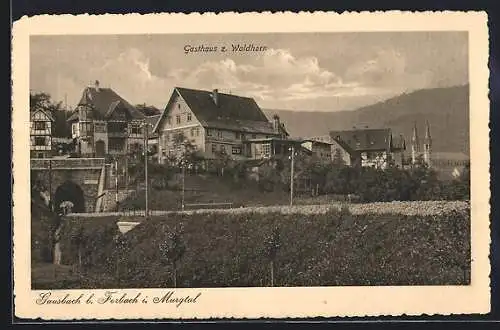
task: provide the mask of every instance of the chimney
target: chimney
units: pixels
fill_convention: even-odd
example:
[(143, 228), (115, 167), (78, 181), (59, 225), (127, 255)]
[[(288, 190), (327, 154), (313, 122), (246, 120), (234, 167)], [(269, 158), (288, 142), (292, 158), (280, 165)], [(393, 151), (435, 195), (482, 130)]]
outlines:
[(280, 124), (280, 117), (276, 114), (274, 114), (273, 117), (273, 128), (276, 133), (278, 133), (280, 129), (281, 125)]
[(219, 100), (218, 89), (214, 89), (211, 95), (211, 96), (213, 100), (215, 105), (218, 106), (219, 104)]
[(97, 93), (99, 90), (99, 82), (97, 79), (95, 82), (95, 89)]

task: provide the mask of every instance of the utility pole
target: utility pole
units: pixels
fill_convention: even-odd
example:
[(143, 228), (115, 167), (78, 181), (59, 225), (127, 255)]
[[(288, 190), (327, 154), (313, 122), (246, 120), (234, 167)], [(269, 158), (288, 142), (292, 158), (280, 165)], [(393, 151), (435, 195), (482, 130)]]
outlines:
[(148, 218), (149, 211), (148, 206), (148, 193), (149, 189), (148, 168), (148, 125), (146, 121), (144, 124), (144, 148), (145, 178), (145, 220), (149, 219)]
[(290, 187), (290, 206), (294, 205), (293, 204), (293, 198), (294, 180), (294, 160), (295, 148), (293, 144), (292, 143), (291, 152), (291, 178)]
[(52, 211), (56, 210), (54, 208), (52, 194), (52, 159), (49, 158), (49, 206)]
[(119, 211), (118, 202), (118, 195), (119, 191), (118, 184), (118, 161), (116, 156), (115, 159), (114, 165), (115, 169), (115, 201), (116, 209), (117, 213)]
[(182, 185), (181, 202), (181, 210), (184, 211), (185, 207), (185, 171), (185, 162), (183, 159), (182, 164)]

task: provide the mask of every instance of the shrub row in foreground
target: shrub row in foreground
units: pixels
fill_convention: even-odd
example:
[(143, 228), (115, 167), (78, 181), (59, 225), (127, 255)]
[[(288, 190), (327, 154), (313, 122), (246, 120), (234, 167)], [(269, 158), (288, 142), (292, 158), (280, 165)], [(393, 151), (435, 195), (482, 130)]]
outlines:
[[(241, 213), (227, 214), (173, 214), (162, 217), (156, 217), (142, 223), (125, 235), (128, 248), (125, 254), (120, 254), (113, 239), (117, 233), (116, 220), (105, 223), (96, 219), (90, 220), (78, 219), (70, 220), (64, 225), (62, 247), (64, 264), (81, 264), (82, 280), (77, 287), (90, 288), (102, 288), (118, 285), (122, 287), (173, 287), (173, 266), (163, 263), (160, 247), (171, 231), (181, 229), (185, 252), (177, 263), (176, 283), (180, 287), (270, 286), (270, 260), (265, 241), (271, 232), (278, 230), (281, 241), (274, 257), (274, 286), (368, 285), (426, 285), (433, 284), (446, 285), (467, 284), (470, 264), (470, 223), (469, 213), (462, 210), (449, 210), (438, 215), (360, 214), (331, 210), (322, 214)], [(79, 249), (72, 238), (76, 232), (83, 233)]]

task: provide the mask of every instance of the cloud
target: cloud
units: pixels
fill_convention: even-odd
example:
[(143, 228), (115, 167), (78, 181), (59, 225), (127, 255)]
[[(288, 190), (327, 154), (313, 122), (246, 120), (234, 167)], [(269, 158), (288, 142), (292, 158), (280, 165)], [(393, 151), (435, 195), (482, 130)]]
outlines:
[(399, 92), (430, 87), (434, 78), (433, 72), (429, 70), (424, 70), (417, 72), (411, 72), (411, 66), (407, 65), (407, 60), (403, 54), (396, 50), (391, 49), (377, 51), (375, 56), (369, 60), (355, 63), (347, 70), (345, 77), (346, 81), (354, 81), (359, 83), (368, 87), (376, 87), (386, 90), (388, 93), (393, 92)]
[(190, 68), (186, 66), (159, 73), (152, 72), (150, 65), (152, 60), (137, 48), (131, 48), (121, 53), (117, 58), (107, 60), (103, 65), (90, 70), (90, 76), (100, 80), (104, 86), (111, 86), (133, 103), (147, 102), (163, 108), (174, 86), (204, 89), (212, 89), (217, 88), (222, 91), (253, 97), (262, 105), (285, 103), (296, 101), (304, 102), (320, 98), (373, 98), (396, 93), (394, 85), (401, 87), (401, 79), (415, 86), (425, 85), (427, 80), (425, 76), (406, 73), (406, 60), (395, 52), (380, 51), (375, 59), (358, 63), (351, 67), (344, 78), (321, 66), (317, 58), (313, 56), (295, 57), (288, 49), (270, 49), (247, 63), (237, 63), (238, 57), (207, 61), (195, 64)]
[(297, 58), (288, 50), (284, 49), (269, 49), (249, 64), (236, 63), (234, 59), (228, 58), (217, 61), (204, 62), (192, 70), (180, 69), (174, 70), (170, 75), (184, 84), (198, 88), (218, 88), (225, 91), (229, 90), (233, 92), (251, 96), (263, 101), (280, 99), (313, 98), (324, 94), (329, 95), (339, 88), (348, 88), (348, 85), (344, 85), (341, 78), (334, 73), (320, 66), (317, 58), (312, 56)]

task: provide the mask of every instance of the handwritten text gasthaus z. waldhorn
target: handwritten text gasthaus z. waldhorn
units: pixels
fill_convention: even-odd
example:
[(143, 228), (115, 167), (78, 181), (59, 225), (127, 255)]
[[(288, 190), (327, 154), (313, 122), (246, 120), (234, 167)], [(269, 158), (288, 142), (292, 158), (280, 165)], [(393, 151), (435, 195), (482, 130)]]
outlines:
[(77, 305), (81, 304), (94, 305), (92, 304), (107, 305), (146, 304), (150, 303), (157, 304), (171, 304), (179, 307), (184, 304), (193, 304), (198, 302), (201, 295), (201, 292), (191, 295), (177, 295), (175, 291), (168, 291), (160, 295), (149, 296), (142, 292), (132, 294), (118, 291), (106, 291), (103, 293), (91, 293), (72, 294), (68, 293), (62, 294), (55, 294), (49, 291), (49, 292), (41, 292), (34, 302), (39, 305)]
[(260, 45), (252, 43), (235, 43), (237, 44), (223, 45), (207, 45), (203, 44), (199, 45), (192, 45), (188, 44), (184, 46), (183, 50), (186, 55), (191, 54), (201, 54), (221, 52), (222, 53), (230, 52), (235, 53), (255, 53), (264, 52), (268, 50), (267, 46)]

